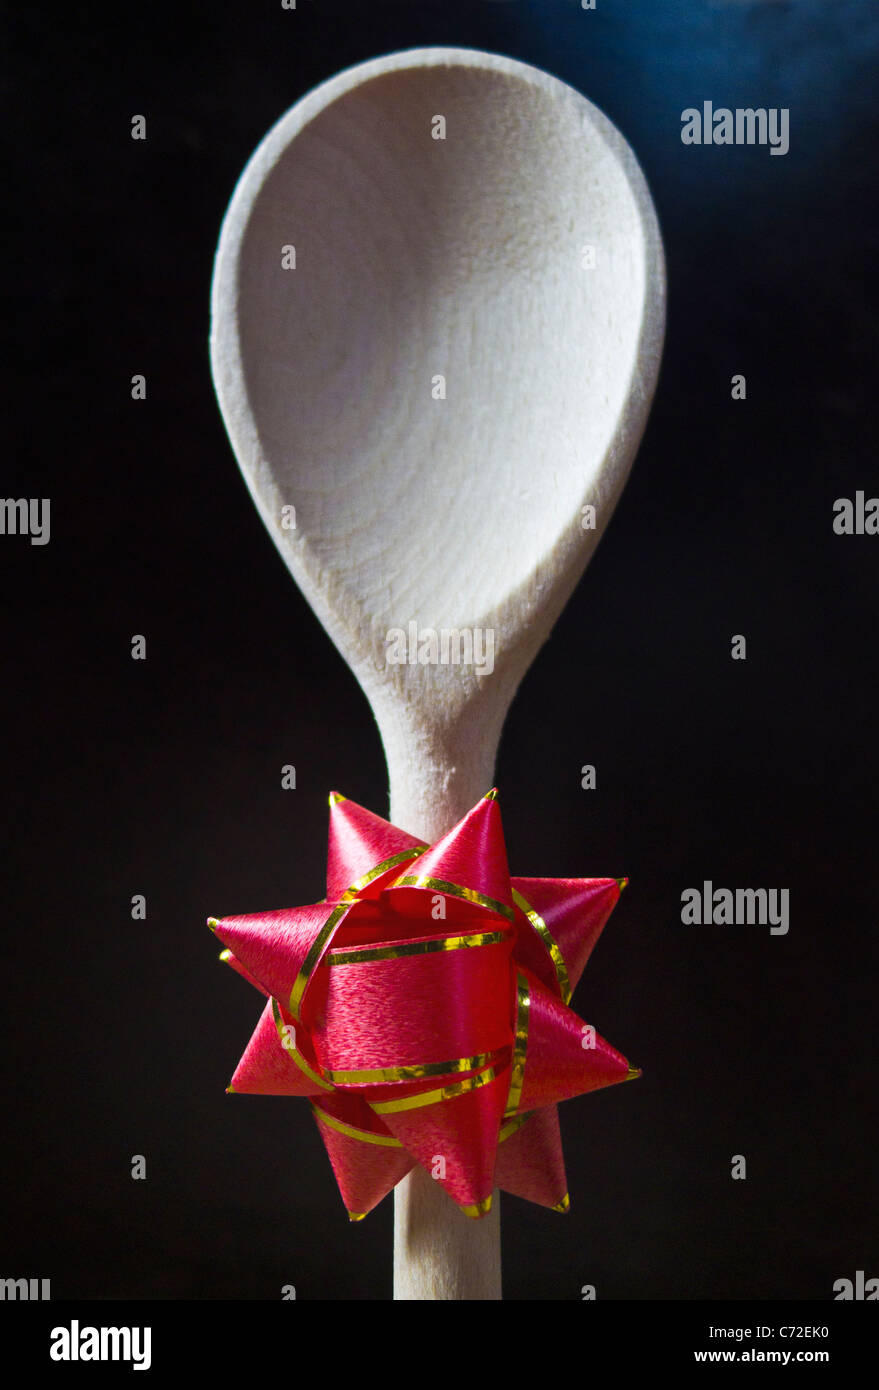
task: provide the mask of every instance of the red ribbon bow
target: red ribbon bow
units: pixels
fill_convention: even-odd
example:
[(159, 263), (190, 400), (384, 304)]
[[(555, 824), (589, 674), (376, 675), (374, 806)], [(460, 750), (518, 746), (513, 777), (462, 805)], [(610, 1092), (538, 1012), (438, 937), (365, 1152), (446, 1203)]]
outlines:
[(494, 1186), (562, 1212), (569, 1208), (556, 1102), (641, 1074), (567, 1006), (588, 959), (627, 879), (510, 879), (496, 792), (491, 791), (445, 836), (431, 847), (336, 793), (331, 794), (326, 901), (299, 908), (207, 920), (227, 949), (221, 956), (269, 999), (231, 1081), (230, 1092), (308, 1097), (351, 1220), (368, 1213), (417, 1163), (428, 1170), (470, 1217), (488, 1212)]

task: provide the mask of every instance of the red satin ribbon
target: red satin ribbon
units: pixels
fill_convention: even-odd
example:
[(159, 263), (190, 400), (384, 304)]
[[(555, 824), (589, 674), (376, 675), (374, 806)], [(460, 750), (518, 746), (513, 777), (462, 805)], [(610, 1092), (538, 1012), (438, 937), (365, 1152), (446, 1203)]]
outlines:
[(364, 1217), (417, 1163), (424, 1167), (470, 1217), (485, 1215), (495, 1186), (556, 1210), (567, 1210), (569, 1204), (556, 1105), (560, 1100), (641, 1075), (567, 1005), (626, 879), (510, 879), (496, 792), (490, 792), (439, 842), (429, 846), (347, 799), (332, 794), (326, 901), (303, 907), (208, 921), (226, 948), (221, 957), (269, 998), (233, 1077), (230, 1092), (308, 1096), (350, 1218)]

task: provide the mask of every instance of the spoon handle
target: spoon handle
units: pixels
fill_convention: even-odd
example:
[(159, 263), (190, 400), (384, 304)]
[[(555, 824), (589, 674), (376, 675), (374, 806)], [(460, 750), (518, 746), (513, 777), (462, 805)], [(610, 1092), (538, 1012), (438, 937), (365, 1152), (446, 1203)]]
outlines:
[(394, 1245), (394, 1300), (501, 1300), (501, 1263), (499, 1193), (495, 1190), (491, 1212), (480, 1220), (471, 1220), (456, 1208), (449, 1197), (424, 1169), (417, 1167), (395, 1188)]
[[(394, 1248), (394, 1300), (501, 1300), (500, 1197), (495, 1190), (491, 1211), (478, 1221), (465, 1216), (426, 1171), (417, 1166), (395, 1189)], [(440, 744), (427, 733), (413, 739), (411, 728), (403, 735), (383, 721), (383, 735), (390, 777), (390, 820), (430, 844), (452, 828), (491, 787), (499, 733), (498, 720), (490, 719), (475, 728), (469, 719), (459, 724), (454, 748), (444, 738)]]

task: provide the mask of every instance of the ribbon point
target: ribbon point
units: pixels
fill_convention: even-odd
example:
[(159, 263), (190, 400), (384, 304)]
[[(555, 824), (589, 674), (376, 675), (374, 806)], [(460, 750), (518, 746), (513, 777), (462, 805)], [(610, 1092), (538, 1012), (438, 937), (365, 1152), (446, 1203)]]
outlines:
[(551, 1209), (555, 1211), (564, 1214), (569, 1212), (570, 1208), (570, 1199), (569, 1194), (566, 1193), (562, 1200)]
[(467, 1217), (477, 1220), (488, 1214), (492, 1205), (492, 1193), (489, 1196), (474, 1204), (462, 1205), (460, 1208)]
[(232, 952), (227, 948), (219, 954), (218, 959), (224, 963), (228, 963), (232, 956)]
[(331, 807), (348, 799), (344, 795), (335, 791), (331, 791), (328, 800)]
[(488, 800), (498, 800), (498, 788), (491, 788), (485, 795), (483, 799)]
[(642, 1073), (642, 1069), (633, 1067), (630, 1066), (625, 1080), (629, 1081), (641, 1077)]
[(348, 1218), (350, 1222), (357, 1222), (363, 1220), (365, 1217), (366, 1213), (360, 1213), (348, 1212)]
[(236, 1094), (235, 1087), (230, 1084), (226, 1089), (226, 1094)]
[(207, 918), (207, 924), (210, 929), (213, 933), (220, 924), (220, 920), (212, 916)]
[(617, 878), (616, 882), (621, 893), (628, 886), (629, 882), (629, 877), (623, 877), (621, 878)]

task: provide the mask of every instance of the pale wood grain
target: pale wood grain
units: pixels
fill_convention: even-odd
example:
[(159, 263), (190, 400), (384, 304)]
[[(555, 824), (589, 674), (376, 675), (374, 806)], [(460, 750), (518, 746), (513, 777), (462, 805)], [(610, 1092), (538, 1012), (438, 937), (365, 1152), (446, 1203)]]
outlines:
[[(642, 434), (658, 372), (664, 328), (664, 267), (660, 235), (647, 185), (624, 138), (593, 105), (554, 77), (510, 59), (473, 50), (423, 49), (387, 56), (342, 73), (308, 94), (268, 133), (242, 175), (223, 224), (213, 283), (211, 354), (216, 389), (229, 436), (255, 503), (290, 570), (368, 696), (389, 760), (392, 821), (430, 841), (449, 829), (490, 786), (501, 727), (512, 696), (590, 558), (619, 497)], [(398, 1299), (500, 1298), (499, 1203), (483, 1222), (470, 1222), (424, 1173), (398, 1188), (395, 1290)], [(494, 670), (480, 676), (468, 665), (388, 664), (387, 633), (414, 622), (423, 629), (478, 629), (494, 633)], [(446, 140), (430, 137), (435, 115), (446, 117)], [(585, 504), (596, 506), (595, 530), (580, 526)], [(296, 507), (296, 529), (282, 528), (282, 507)], [(284, 245), (295, 246), (296, 269), (281, 268)], [(445, 376), (446, 399), (433, 399), (432, 382)], [(583, 246), (595, 246), (595, 268), (583, 266)]]

